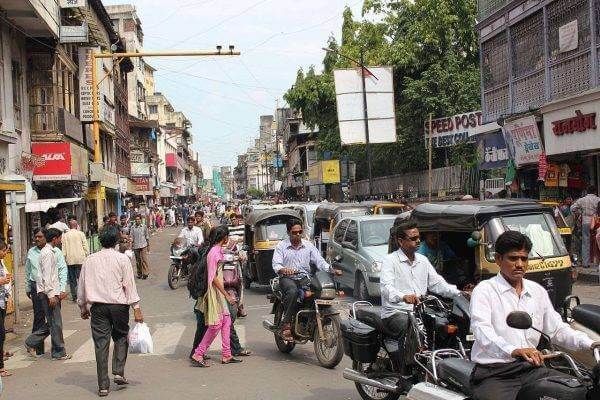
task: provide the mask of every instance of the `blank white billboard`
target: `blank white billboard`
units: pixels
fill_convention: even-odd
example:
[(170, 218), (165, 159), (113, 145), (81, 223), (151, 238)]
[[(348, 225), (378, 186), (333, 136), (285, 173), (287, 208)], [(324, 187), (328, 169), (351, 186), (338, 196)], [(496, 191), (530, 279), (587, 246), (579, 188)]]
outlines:
[[(365, 74), (365, 88), (367, 95), (367, 100), (369, 135), (370, 143), (388, 143), (396, 141), (395, 111), (394, 104), (393, 81), (393, 72), (392, 67), (368, 67), (375, 77)], [(361, 68), (343, 69), (334, 70), (338, 119), (342, 145), (366, 143), (361, 75)]]

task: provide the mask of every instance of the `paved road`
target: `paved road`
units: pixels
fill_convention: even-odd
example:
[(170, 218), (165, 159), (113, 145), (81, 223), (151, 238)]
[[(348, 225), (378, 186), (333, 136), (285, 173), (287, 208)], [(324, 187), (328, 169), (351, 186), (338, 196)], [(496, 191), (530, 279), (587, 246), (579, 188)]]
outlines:
[[(126, 389), (118, 390), (114, 387), (110, 397), (117, 399), (163, 399), (167, 398), (190, 399), (271, 399), (275, 398), (296, 399), (359, 399), (353, 385), (341, 377), (341, 370), (350, 364), (346, 357), (335, 370), (327, 370), (319, 366), (311, 344), (297, 347), (290, 356), (278, 353), (272, 335), (262, 328), (262, 319), (268, 317), (270, 308), (266, 300), (267, 288), (255, 288), (246, 292), (247, 317), (236, 322), (238, 332), (243, 342), (254, 351), (254, 355), (244, 359), (243, 364), (233, 365), (214, 364), (210, 369), (190, 368), (187, 357), (191, 347), (195, 326), (192, 303), (184, 286), (173, 292), (166, 284), (168, 247), (178, 231), (174, 229), (168, 229), (153, 237), (150, 258), (152, 270), (150, 279), (138, 282), (144, 315), (153, 335), (155, 350), (153, 355), (129, 355), (126, 374), (131, 383)], [(5, 366), (15, 375), (4, 379), (5, 391), (1, 397), (13, 400), (29, 400), (35, 395), (50, 399), (96, 399), (97, 383), (93, 347), (88, 321), (80, 320), (76, 305), (69, 301), (63, 304), (63, 317), (67, 351), (73, 355), (73, 359), (65, 362), (51, 361), (48, 357), (33, 361), (20, 348), (23, 338), (7, 343), (7, 348), (17, 351), (15, 355)], [(214, 360), (219, 358), (220, 340), (211, 350)]]
[[(270, 399), (277, 398), (310, 400), (334, 399), (359, 400), (352, 383), (343, 379), (340, 372), (351, 363), (346, 356), (336, 369), (328, 370), (319, 366), (311, 344), (299, 346), (289, 356), (279, 353), (270, 334), (262, 328), (262, 318), (269, 318), (270, 307), (265, 298), (268, 288), (258, 287), (246, 292), (247, 318), (238, 320), (236, 324), (241, 340), (256, 353), (241, 364), (224, 366), (217, 363), (208, 369), (191, 368), (187, 359), (190, 349), (195, 327), (192, 302), (188, 297), (185, 286), (173, 292), (166, 284), (168, 246), (179, 231), (168, 229), (153, 237), (150, 258), (152, 270), (149, 280), (138, 282), (145, 319), (153, 334), (155, 353), (151, 355), (129, 355), (126, 374), (131, 383), (126, 389), (118, 390), (113, 387), (111, 397), (121, 399), (164, 399), (170, 396), (180, 399)], [(53, 362), (48, 357), (33, 361), (25, 355), (21, 346), (23, 338), (7, 343), (7, 347), (17, 353), (6, 365), (15, 375), (4, 379), (5, 391), (3, 398), (14, 400), (30, 400), (34, 394), (49, 399), (95, 399), (97, 386), (93, 346), (88, 322), (80, 319), (76, 305), (70, 301), (63, 304), (64, 331), (67, 349), (73, 355), (73, 359), (65, 362)], [(600, 303), (598, 294), (600, 286), (582, 283), (576, 286), (575, 292), (586, 302)], [(218, 359), (220, 342), (214, 344), (210, 353)], [(343, 301), (344, 313), (352, 299), (348, 298)]]

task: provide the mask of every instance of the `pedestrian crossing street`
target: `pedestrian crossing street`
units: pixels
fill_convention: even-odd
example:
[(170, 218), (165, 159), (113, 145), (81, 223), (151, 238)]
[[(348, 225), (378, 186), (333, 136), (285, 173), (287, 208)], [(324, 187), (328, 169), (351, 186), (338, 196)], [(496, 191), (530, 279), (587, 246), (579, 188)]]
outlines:
[[(127, 357), (163, 357), (175, 354), (178, 346), (183, 346), (186, 350), (183, 354), (186, 358), (189, 353), (194, 332), (195, 326), (187, 326), (179, 322), (165, 323), (149, 324), (153, 340), (154, 352), (150, 354), (131, 354)], [(72, 355), (72, 359), (61, 362), (61, 364), (70, 365), (91, 362), (95, 362), (95, 354), (93, 342), (89, 328), (82, 330), (63, 330), (63, 334), (65, 341), (67, 352)], [(46, 354), (41, 360), (35, 359), (26, 352), (24, 345), (19, 348), (9, 349), (15, 355), (5, 362), (6, 369), (13, 370), (26, 368), (37, 362), (50, 361), (50, 347), (51, 349), (50, 337), (47, 337), (45, 343)], [(246, 345), (246, 337), (245, 326), (236, 324), (236, 330), (240, 339), (242, 346)], [(221, 345), (221, 339), (218, 335), (208, 351), (215, 353), (220, 353)], [(70, 344), (74, 340), (69, 340), (80, 336), (89, 338), (75, 350)], [(184, 338), (185, 329), (190, 329), (189, 335)], [(113, 346), (111, 340), (111, 352)]]

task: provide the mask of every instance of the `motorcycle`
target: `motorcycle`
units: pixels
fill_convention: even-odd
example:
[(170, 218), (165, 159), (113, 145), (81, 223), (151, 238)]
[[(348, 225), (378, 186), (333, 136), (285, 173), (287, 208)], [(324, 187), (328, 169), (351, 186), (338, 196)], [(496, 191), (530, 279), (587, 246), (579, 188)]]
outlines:
[[(377, 307), (366, 301), (353, 302), (350, 318), (342, 323), (342, 331), (345, 354), (353, 360), (352, 368), (346, 368), (343, 373), (344, 378), (353, 381), (361, 398), (368, 400), (395, 400), (407, 393), (418, 383), (427, 381), (429, 375), (438, 376), (428, 372), (432, 369), (436, 371), (436, 363), (439, 359), (454, 356), (458, 359), (466, 359), (468, 350), (472, 344), (473, 338), (469, 331), (470, 322), (469, 301), (464, 295), (455, 296), (451, 301), (445, 301), (435, 296), (421, 296), (419, 304), (415, 305), (413, 311), (407, 312), (408, 324), (402, 343), (397, 339), (397, 335), (386, 327), (381, 318), (381, 307)], [(465, 384), (464, 379), (452, 383), (456, 385)], [(470, 377), (466, 376), (467, 384)]]
[(178, 288), (181, 281), (188, 278), (189, 274), (189, 267), (193, 261), (191, 250), (185, 240), (178, 238), (176, 238), (170, 249), (171, 254), (170, 256), (171, 264), (169, 268), (167, 278), (169, 287), (174, 290)]
[(292, 333), (293, 341), (286, 341), (281, 334), (281, 323), (284, 312), (283, 300), (283, 294), (279, 286), (279, 278), (275, 277), (271, 281), (272, 294), (266, 296), (273, 305), (271, 312), (274, 316), (274, 321), (263, 320), (263, 327), (273, 333), (277, 347), (283, 353), (289, 353), (295, 348), (296, 344), (303, 344), (313, 340), (315, 354), (321, 366), (328, 368), (333, 368), (338, 365), (343, 356), (343, 350), (340, 327), (341, 321), (339, 313), (334, 307), (338, 303), (335, 299), (338, 294), (333, 278), (328, 272), (318, 271), (310, 280), (309, 290), (306, 290), (300, 300), (301, 304), (292, 322)]

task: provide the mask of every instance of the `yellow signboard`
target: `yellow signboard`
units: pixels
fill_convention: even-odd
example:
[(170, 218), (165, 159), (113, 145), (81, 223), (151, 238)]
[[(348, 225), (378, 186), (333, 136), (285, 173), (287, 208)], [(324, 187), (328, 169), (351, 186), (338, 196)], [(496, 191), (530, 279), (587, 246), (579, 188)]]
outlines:
[(325, 184), (329, 184), (340, 183), (340, 175), (339, 160), (329, 160), (325, 161), (322, 161), (322, 182)]
[[(89, 188), (87, 193), (86, 194), (86, 199), (89, 200), (94, 200), (98, 199), (98, 188), (99, 187), (95, 186)], [(99, 199), (101, 200), (105, 200), (106, 198), (106, 194), (105, 187), (103, 186), (101, 187), (100, 188), (99, 195)]]

